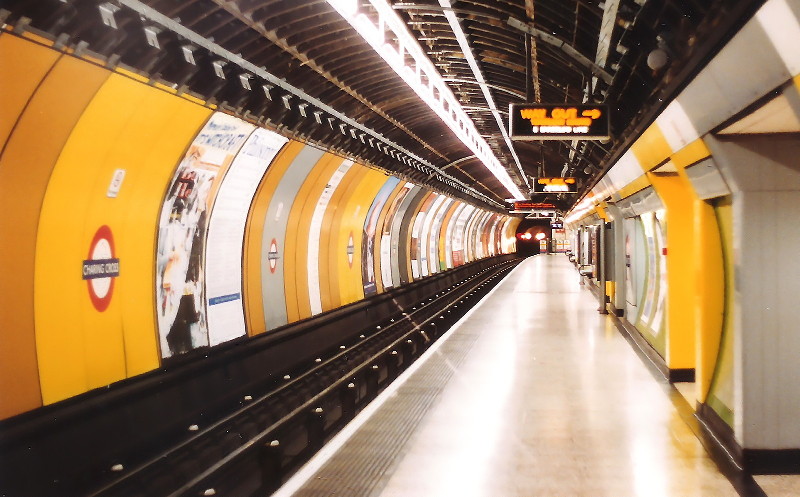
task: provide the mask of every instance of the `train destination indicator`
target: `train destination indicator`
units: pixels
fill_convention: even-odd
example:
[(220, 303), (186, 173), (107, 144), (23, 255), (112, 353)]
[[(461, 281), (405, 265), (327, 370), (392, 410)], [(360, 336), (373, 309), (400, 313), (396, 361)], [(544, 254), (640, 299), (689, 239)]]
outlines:
[(555, 205), (551, 203), (527, 202), (523, 201), (514, 202), (514, 210), (518, 210), (520, 211), (524, 210), (545, 209), (555, 209)]
[(534, 186), (534, 193), (577, 193), (577, 184), (575, 178), (569, 177), (541, 177), (536, 179)]
[(556, 104), (510, 104), (510, 136), (512, 140), (566, 140), (573, 139), (596, 140), (609, 138), (609, 119), (608, 106), (603, 104), (578, 104), (574, 105)]

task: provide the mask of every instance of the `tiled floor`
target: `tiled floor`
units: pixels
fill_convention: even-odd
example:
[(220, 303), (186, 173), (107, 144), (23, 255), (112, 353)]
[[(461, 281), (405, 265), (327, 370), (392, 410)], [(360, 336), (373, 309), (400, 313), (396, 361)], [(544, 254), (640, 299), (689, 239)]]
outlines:
[[(608, 318), (597, 313), (597, 303), (587, 288), (579, 286), (576, 272), (563, 255), (541, 256), (527, 259), (468, 316), (404, 375), (405, 381), (396, 383), (275, 495), (284, 496), (464, 497), (603, 496), (679, 497), (736, 496), (736, 491), (718, 470), (671, 403), (664, 384), (657, 382)], [(775, 486), (775, 497), (783, 497), (782, 487), (791, 488), (797, 480), (766, 477), (764, 486)]]

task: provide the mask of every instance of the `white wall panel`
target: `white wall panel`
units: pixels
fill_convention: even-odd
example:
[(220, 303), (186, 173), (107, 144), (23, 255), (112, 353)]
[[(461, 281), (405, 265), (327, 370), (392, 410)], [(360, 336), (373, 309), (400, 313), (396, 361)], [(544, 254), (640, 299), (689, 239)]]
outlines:
[(243, 249), (247, 217), (257, 188), (268, 167), (281, 148), (288, 140), (284, 137), (259, 127), (250, 136), (224, 176), (210, 217), (206, 250), (206, 301), (209, 332), (209, 342), (212, 346), (246, 334), (242, 293), (242, 279)]
[(679, 100), (698, 132), (702, 135), (743, 110), (753, 102), (787, 81), (791, 76), (760, 23), (754, 19), (747, 23), (680, 95)]
[[(800, 73), (800, 25), (797, 18), (786, 0), (770, 0), (762, 7), (756, 15), (756, 19), (760, 23), (791, 75), (796, 75)], [(796, 7), (800, 2), (793, 1)]]
[(643, 174), (643, 170), (640, 164), (632, 152), (629, 149), (609, 171), (607, 176), (614, 186), (616, 190), (623, 188), (635, 180)]
[(694, 126), (691, 120), (685, 111), (679, 97), (669, 104), (656, 120), (656, 122), (670, 146), (673, 152), (680, 150), (685, 146), (699, 138), (700, 135)]

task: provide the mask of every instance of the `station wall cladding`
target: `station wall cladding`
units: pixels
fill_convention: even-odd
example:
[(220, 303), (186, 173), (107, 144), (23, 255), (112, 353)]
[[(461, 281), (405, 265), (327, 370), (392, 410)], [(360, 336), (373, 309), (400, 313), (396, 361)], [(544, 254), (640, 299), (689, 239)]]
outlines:
[(1, 107), (0, 130), (0, 296), (5, 304), (0, 309), (0, 420), (160, 368), (172, 358), (263, 333), (475, 259), (515, 250), (508, 228), (510, 218), (480, 209), (217, 111), (211, 105), (120, 69), (109, 70), (96, 61), (54, 49), (48, 40), (5, 32), (0, 34)]
[[(698, 416), (723, 439), (732, 439), (743, 449), (797, 449), (800, 445), (800, 426), (796, 423), (798, 388), (787, 386), (786, 378), (797, 378), (800, 343), (796, 331), (798, 280), (790, 276), (800, 271), (797, 218), (800, 213), (800, 173), (796, 164), (800, 146), (800, 50), (800, 0), (767, 0), (757, 13), (665, 108), (598, 182), (565, 217), (578, 264), (594, 273), (591, 279), (616, 315), (645, 342), (641, 350), (654, 350), (674, 382), (694, 378)], [(604, 257), (606, 273), (598, 278), (598, 257)]]

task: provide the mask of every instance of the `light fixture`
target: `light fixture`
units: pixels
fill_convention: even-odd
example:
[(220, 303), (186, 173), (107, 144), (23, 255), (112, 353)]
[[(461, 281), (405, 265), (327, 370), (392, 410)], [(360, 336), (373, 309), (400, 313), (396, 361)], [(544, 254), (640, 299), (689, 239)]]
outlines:
[(667, 52), (661, 48), (657, 48), (650, 52), (647, 58), (647, 64), (650, 69), (654, 70), (658, 70), (664, 67), (669, 61), (669, 57)]

